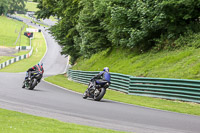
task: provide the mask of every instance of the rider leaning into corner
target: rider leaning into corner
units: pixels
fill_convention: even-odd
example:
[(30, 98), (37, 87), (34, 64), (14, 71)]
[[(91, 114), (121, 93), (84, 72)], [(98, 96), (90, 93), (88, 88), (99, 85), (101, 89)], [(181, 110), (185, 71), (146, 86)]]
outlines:
[[(43, 76), (44, 71), (43, 64), (44, 63), (39, 63), (35, 65), (27, 70), (27, 74), (26, 75), (25, 80), (30, 80), (31, 79), (31, 75), (33, 72), (37, 72), (40, 73), (40, 76), (37, 81), (39, 83)], [(25, 88), (25, 84), (23, 84), (22, 88)]]
[(95, 79), (96, 79), (96, 85), (101, 85), (101, 86), (105, 85), (105, 83), (109, 82), (110, 84), (111, 75), (110, 77), (109, 69), (110, 68), (106, 67), (102, 70), (104, 71), (102, 71), (97, 75), (92, 78)]
[[(94, 87), (96, 86), (98, 88), (103, 86), (107, 83), (110, 83), (111, 75), (110, 77), (109, 68), (108, 67), (104, 67), (103, 71), (102, 71), (98, 74), (94, 76), (91, 80), (92, 81), (97, 81), (95, 82), (94, 83)], [(87, 92), (89, 90), (86, 90), (86, 94)], [(96, 88), (92, 88), (94, 89)]]

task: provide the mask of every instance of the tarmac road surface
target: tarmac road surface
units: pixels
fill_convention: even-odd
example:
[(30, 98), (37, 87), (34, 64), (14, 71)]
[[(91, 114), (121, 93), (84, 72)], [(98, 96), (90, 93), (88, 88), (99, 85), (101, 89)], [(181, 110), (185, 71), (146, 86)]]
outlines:
[[(200, 116), (196, 116), (165, 111), (143, 107), (120, 103), (108, 100), (103, 99), (99, 102), (94, 101), (91, 99), (82, 99), (82, 94), (76, 93), (62, 88), (48, 83), (43, 80), (33, 91), (21, 88), (23, 80), (24, 80), (25, 72), (23, 73), (0, 73), (0, 108), (2, 108), (45, 117), (54, 118), (65, 122), (78, 123), (76, 124), (86, 125), (124, 131), (140, 133), (200, 133)], [(62, 73), (66, 70), (67, 58), (59, 54), (60, 48), (57, 44), (45, 29), (41, 28), (47, 41), (48, 49), (47, 53), (43, 59), (45, 71), (45, 76), (48, 76), (57, 74)], [(26, 23), (31, 24), (29, 21), (25, 21)], [(84, 90), (87, 88), (83, 88)]]

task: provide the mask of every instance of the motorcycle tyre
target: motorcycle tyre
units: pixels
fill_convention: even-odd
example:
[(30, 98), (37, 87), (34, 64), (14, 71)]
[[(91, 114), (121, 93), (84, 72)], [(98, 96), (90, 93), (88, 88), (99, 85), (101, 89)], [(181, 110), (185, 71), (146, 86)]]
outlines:
[(33, 90), (37, 84), (37, 79), (34, 79), (32, 83), (30, 88), (29, 89), (29, 90)]
[(87, 97), (86, 91), (84, 94), (83, 92), (83, 99), (86, 99)]
[(23, 90), (25, 87), (25, 80), (22, 85)]
[(100, 88), (100, 94), (98, 96), (94, 96), (94, 100), (96, 101), (100, 101), (102, 99), (106, 92), (106, 89), (104, 88)]
[(83, 99), (85, 99), (89, 96), (87, 96), (87, 92), (86, 90), (83, 94)]

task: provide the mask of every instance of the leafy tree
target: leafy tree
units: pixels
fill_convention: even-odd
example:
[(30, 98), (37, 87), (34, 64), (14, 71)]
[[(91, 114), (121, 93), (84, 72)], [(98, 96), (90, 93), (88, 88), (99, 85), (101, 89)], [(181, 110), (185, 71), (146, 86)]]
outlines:
[(80, 55), (80, 49), (78, 44), (77, 46), (74, 40), (75, 37), (79, 36), (79, 35), (75, 27), (78, 22), (77, 23), (79, 13), (81, 8), (79, 5), (79, 0), (67, 0), (69, 1), (61, 0), (40, 0), (38, 5), (38, 9), (39, 7), (40, 11), (36, 12), (38, 18), (49, 18), (51, 15), (56, 16), (60, 19), (58, 23), (50, 28), (50, 30), (52, 34), (60, 45), (62, 46), (62, 52), (60, 53), (67, 55), (71, 55), (72, 59), (71, 61), (74, 62)]
[[(39, 0), (38, 8), (41, 10), (37, 12), (38, 18), (48, 18), (52, 15), (60, 18), (59, 22), (54, 26), (50, 28), (51, 32), (60, 45), (63, 47), (62, 54), (68, 54), (72, 56), (73, 62), (80, 56), (88, 57), (97, 52), (109, 47), (124, 47), (124, 48), (148, 50), (154, 46), (158, 40), (169, 40), (173, 43), (178, 37), (188, 32), (199, 32), (200, 27), (199, 20), (200, 0), (66, 0)], [(165, 47), (166, 43), (162, 43), (161, 47)]]
[(0, 3), (0, 14), (4, 14), (9, 13), (13, 14), (15, 11), (25, 11), (25, 2), (27, 2), (27, 0), (1, 0)]
[(8, 10), (9, 0), (1, 0), (0, 3), (0, 15), (3, 14), (5, 14)]
[[(97, 9), (96, 7), (96, 10), (94, 6), (93, 0), (82, 0), (81, 3), (80, 3), (83, 8), (80, 13), (79, 16), (78, 23), (76, 26), (76, 28), (79, 34), (79, 37), (75, 38), (75, 39), (77, 43), (80, 47), (80, 54), (85, 57), (87, 58), (91, 56), (93, 54), (109, 47), (111, 43), (108, 40), (106, 36), (107, 36), (107, 32), (103, 27), (101, 24), (101, 22), (104, 18), (103, 14), (101, 14), (98, 12), (102, 12)], [(98, 13), (98, 16), (97, 14)]]

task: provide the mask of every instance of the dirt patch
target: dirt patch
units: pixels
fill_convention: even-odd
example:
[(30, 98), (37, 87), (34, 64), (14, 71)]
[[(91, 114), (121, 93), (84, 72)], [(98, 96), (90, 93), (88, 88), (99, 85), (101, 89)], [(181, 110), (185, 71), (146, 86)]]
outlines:
[(0, 56), (7, 56), (16, 57), (16, 55), (13, 55), (18, 52), (18, 50), (14, 48), (6, 47), (4, 46), (0, 46)]

